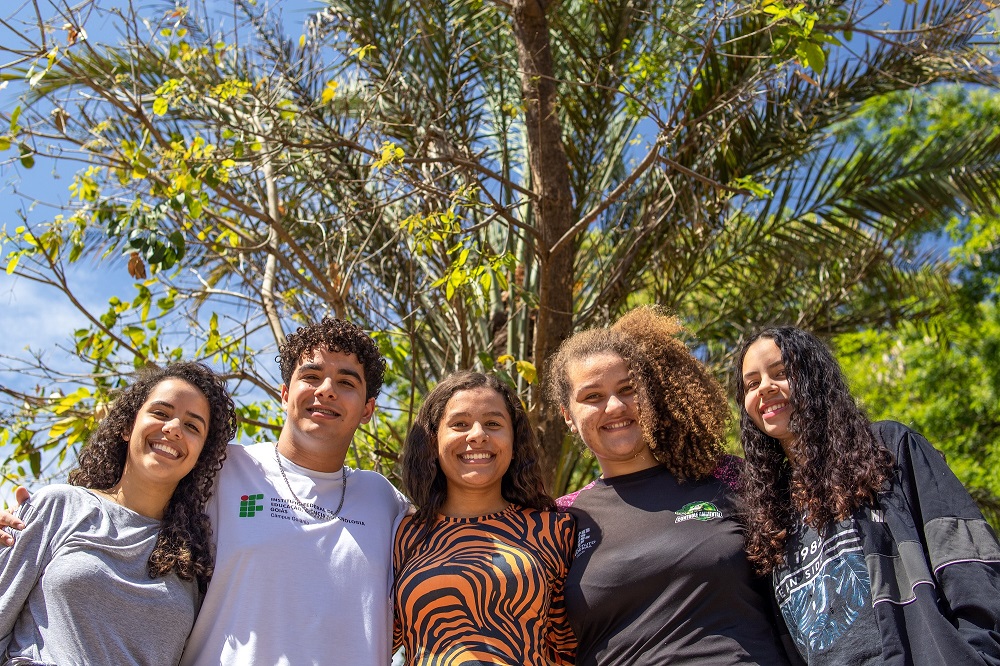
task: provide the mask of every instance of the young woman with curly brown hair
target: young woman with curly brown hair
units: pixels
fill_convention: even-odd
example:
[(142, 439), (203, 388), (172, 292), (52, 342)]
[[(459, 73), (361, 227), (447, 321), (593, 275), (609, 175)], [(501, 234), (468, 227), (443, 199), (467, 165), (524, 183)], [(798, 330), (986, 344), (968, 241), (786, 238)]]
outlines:
[(555, 511), (552, 499), (545, 493), (537, 462), (537, 442), (517, 394), (495, 376), (461, 371), (446, 378), (427, 396), (405, 440), (401, 464), (404, 489), (418, 509), (398, 527), (394, 553), (395, 647), (404, 646), (407, 665), (454, 664), (500, 664), (510, 666), (540, 666), (572, 663), (573, 638), (565, 617), (563, 586), (573, 544), (573, 519)]
[(14, 546), (0, 548), (0, 640), (6, 663), (177, 664), (194, 621), (197, 604), (213, 572), (211, 530), (204, 508), (236, 427), (235, 408), (222, 379), (199, 363), (181, 363), (146, 371), (119, 396), (82, 451), (77, 468), (69, 476), (70, 485), (52, 485), (41, 490), (19, 509), (18, 516), (24, 528)]
[(560, 407), (567, 424), (598, 460), (602, 478), (558, 502), (576, 518), (578, 537), (575, 556), (566, 584), (567, 609), (578, 643), (577, 665), (658, 666), (665, 664), (787, 664), (774, 628), (765, 591), (752, 573), (744, 551), (744, 538), (732, 487), (737, 462), (723, 452), (730, 414), (723, 388), (677, 337), (683, 329), (676, 319), (644, 307), (626, 315), (610, 328), (585, 331), (565, 340), (548, 367), (547, 385), (550, 399)]
[(733, 382), (740, 413), (741, 438), (746, 457), (743, 492), (747, 507), (748, 555), (762, 572), (771, 574), (776, 599), (800, 656), (809, 664), (1000, 664), (1000, 547), (993, 532), (942, 456), (919, 434), (894, 421), (871, 423), (851, 397), (839, 365), (825, 344), (811, 334), (793, 327), (766, 328), (749, 338), (734, 358)]

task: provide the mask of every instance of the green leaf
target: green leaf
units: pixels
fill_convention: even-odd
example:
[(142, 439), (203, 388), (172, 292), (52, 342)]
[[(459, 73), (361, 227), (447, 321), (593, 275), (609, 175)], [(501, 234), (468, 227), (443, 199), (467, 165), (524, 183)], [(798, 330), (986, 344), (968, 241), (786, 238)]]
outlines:
[(825, 67), (826, 56), (821, 47), (813, 42), (802, 42), (797, 49), (797, 53), (803, 61), (803, 65), (808, 66), (816, 72), (821, 73)]
[(23, 143), (19, 145), (20, 157), (20, 163), (24, 168), (29, 169), (33, 167), (35, 163), (33, 155), (33, 151), (30, 147)]

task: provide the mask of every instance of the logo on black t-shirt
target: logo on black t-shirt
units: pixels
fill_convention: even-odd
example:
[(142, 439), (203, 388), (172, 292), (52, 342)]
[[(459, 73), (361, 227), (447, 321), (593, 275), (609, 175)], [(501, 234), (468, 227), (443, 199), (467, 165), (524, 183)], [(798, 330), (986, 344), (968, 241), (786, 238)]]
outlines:
[(707, 521), (719, 518), (723, 518), (723, 514), (712, 502), (690, 502), (675, 512), (675, 523), (685, 522), (690, 520)]

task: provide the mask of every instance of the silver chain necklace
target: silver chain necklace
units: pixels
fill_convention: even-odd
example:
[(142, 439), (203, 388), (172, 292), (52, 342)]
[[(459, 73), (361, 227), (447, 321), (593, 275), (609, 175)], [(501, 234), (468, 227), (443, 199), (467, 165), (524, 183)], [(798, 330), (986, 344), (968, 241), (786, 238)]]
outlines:
[(277, 443), (274, 449), (276, 463), (287, 488), (294, 499), (296, 506), (315, 520), (333, 520), (338, 518), (345, 499), (348, 469), (345, 463), (342, 468), (342, 490), (340, 500), (336, 510), (332, 512), (325, 508), (310, 504), (307, 504), (298, 498), (292, 488), (288, 478), (281, 464)]

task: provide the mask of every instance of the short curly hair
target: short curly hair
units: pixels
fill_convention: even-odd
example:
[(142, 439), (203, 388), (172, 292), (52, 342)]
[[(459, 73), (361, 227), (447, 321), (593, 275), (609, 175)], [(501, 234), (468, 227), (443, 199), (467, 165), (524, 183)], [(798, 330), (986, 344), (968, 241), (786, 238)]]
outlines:
[(609, 328), (584, 331), (564, 341), (549, 363), (546, 384), (548, 398), (568, 410), (571, 391), (569, 371), (575, 361), (602, 353), (614, 353), (625, 360), (637, 391), (640, 422), (648, 445), (656, 460), (679, 480), (707, 478), (717, 469), (725, 452), (725, 441), (731, 416), (724, 389), (705, 365), (693, 356), (679, 336), (684, 330), (678, 319), (652, 307), (641, 307), (625, 315)]
[(447, 497), (447, 480), (438, 463), (437, 433), (448, 402), (457, 392), (487, 387), (499, 394), (503, 399), (513, 425), (513, 449), (511, 462), (502, 479), (501, 491), (505, 500), (526, 507), (544, 510), (554, 508), (554, 500), (546, 493), (538, 462), (538, 447), (535, 435), (520, 399), (508, 385), (493, 375), (461, 370), (446, 377), (426, 396), (405, 440), (400, 464), (403, 490), (418, 508), (412, 520), (430, 527), (434, 523)]
[[(734, 356), (730, 379), (740, 414), (740, 436), (746, 460), (741, 484), (747, 523), (747, 555), (760, 572), (765, 574), (784, 561), (784, 547), (789, 529), (794, 525), (801, 511), (807, 513), (809, 524), (819, 530), (848, 517), (860, 507), (873, 504), (893, 472), (893, 455), (881, 445), (870, 429), (870, 421), (851, 395), (840, 367), (827, 345), (811, 333), (791, 326), (763, 328), (750, 336)], [(743, 361), (750, 346), (762, 339), (771, 339), (779, 349), (789, 383), (789, 401), (793, 409), (788, 427), (794, 435), (797, 458), (804, 462), (793, 470), (780, 443), (759, 429), (746, 411)]]
[(386, 363), (373, 339), (358, 326), (350, 322), (328, 316), (318, 323), (298, 328), (279, 348), (279, 355), (275, 358), (279, 364), (282, 380), (285, 385), (289, 384), (295, 369), (306, 355), (319, 349), (324, 349), (332, 353), (354, 354), (364, 369), (366, 389), (366, 401), (377, 397), (383, 385)]
[(195, 387), (205, 396), (210, 408), (210, 417), (205, 442), (195, 466), (178, 484), (165, 511), (155, 547), (149, 558), (147, 569), (151, 578), (162, 577), (173, 571), (184, 580), (197, 579), (200, 591), (204, 592), (214, 570), (214, 555), (211, 540), (212, 529), (204, 507), (214, 491), (214, 480), (226, 456), (228, 443), (235, 437), (237, 425), (236, 409), (223, 379), (206, 366), (196, 362), (180, 362), (163, 367), (148, 366), (138, 372), (136, 380), (122, 391), (81, 452), (76, 467), (69, 475), (69, 484), (100, 490), (109, 490), (120, 481), (126, 464), (130, 436), (140, 410), (154, 388), (164, 380), (179, 379)]

